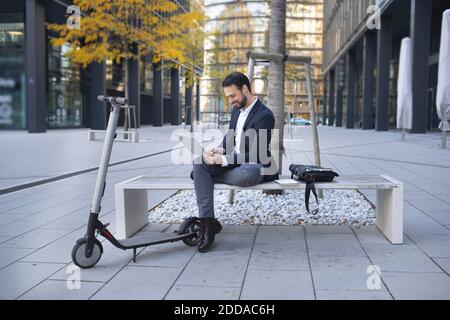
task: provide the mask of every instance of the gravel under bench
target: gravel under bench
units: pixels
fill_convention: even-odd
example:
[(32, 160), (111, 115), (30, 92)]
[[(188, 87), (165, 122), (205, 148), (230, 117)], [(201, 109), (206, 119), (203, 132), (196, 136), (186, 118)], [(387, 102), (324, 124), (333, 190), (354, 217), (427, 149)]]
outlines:
[[(215, 215), (222, 223), (237, 225), (241, 224), (264, 225), (340, 225), (345, 224), (355, 226), (372, 225), (376, 223), (375, 211), (371, 203), (364, 198), (359, 192), (351, 190), (323, 190), (324, 199), (319, 201), (320, 211), (315, 215), (308, 213), (305, 208), (303, 190), (285, 190), (283, 195), (272, 195), (264, 194), (262, 190), (243, 190), (235, 191), (234, 202), (231, 206), (228, 202), (229, 191), (225, 190), (214, 190)], [(167, 199), (156, 207), (149, 211), (149, 223), (180, 223), (188, 216), (198, 216), (198, 210), (195, 192), (191, 190), (182, 190)], [(310, 197), (310, 209), (316, 206), (313, 196)]]

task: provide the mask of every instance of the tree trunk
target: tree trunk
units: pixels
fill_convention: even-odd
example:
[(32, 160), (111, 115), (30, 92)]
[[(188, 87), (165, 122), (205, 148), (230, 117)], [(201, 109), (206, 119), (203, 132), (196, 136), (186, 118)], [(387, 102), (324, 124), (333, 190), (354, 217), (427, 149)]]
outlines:
[[(272, 139), (271, 147), (280, 175), (282, 172), (282, 157), (284, 150), (283, 142), (284, 130), (284, 121), (285, 117), (284, 110), (284, 80), (285, 76), (284, 67), (284, 62), (271, 61), (269, 68), (268, 91), (268, 101), (269, 107), (275, 115), (275, 134)], [(282, 0), (271, 0), (271, 8), (269, 46), (270, 53), (285, 54), (286, 22), (286, 1)]]

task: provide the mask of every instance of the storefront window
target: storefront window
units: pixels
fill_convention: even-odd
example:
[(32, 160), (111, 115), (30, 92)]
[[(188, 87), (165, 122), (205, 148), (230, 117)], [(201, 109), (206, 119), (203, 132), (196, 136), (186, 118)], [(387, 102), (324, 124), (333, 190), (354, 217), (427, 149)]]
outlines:
[(25, 82), (24, 69), (24, 23), (0, 23), (0, 129), (24, 129), (26, 125)]
[(153, 69), (152, 60), (150, 56), (146, 56), (148, 57), (142, 57), (142, 62), (140, 65), (141, 71), (142, 69), (141, 76), (141, 89), (144, 93), (148, 94), (152, 94), (153, 92)]
[(170, 68), (166, 66), (164, 66), (163, 71), (163, 92), (165, 96), (170, 96), (171, 94), (171, 81), (170, 72)]
[(48, 111), (47, 120), (49, 128), (68, 127), (80, 127), (84, 126), (83, 121), (83, 110), (82, 97), (80, 85), (80, 66), (71, 62), (65, 55), (68, 49), (67, 44), (60, 47), (54, 47), (49, 45), (48, 64)]

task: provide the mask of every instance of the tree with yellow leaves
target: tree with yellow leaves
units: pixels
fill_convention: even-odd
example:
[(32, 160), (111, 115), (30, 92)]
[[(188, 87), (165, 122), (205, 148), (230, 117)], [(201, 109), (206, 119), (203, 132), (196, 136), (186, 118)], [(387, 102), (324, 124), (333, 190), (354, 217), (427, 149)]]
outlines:
[[(52, 45), (59, 46), (69, 44), (70, 46), (67, 56), (71, 61), (86, 67), (93, 62), (103, 62), (108, 59), (118, 62), (125, 61), (125, 97), (128, 97), (128, 59), (139, 59), (140, 55), (151, 54), (154, 63), (167, 59), (183, 64), (189, 59), (189, 55), (192, 50), (192, 44), (186, 39), (186, 35), (200, 33), (204, 17), (202, 12), (196, 11), (185, 12), (175, 3), (169, 0), (74, 0), (74, 4), (81, 9), (80, 28), (70, 28), (65, 24), (49, 24), (48, 29), (57, 33), (58, 37), (52, 40)], [(126, 121), (125, 126), (126, 131), (128, 125)]]

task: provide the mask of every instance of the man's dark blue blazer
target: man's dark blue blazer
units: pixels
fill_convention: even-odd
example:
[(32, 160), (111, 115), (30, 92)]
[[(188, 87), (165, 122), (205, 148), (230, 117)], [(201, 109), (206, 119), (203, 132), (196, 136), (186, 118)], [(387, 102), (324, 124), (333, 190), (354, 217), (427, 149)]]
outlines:
[[(256, 162), (261, 164), (267, 168), (271, 166), (273, 161), (270, 151), (270, 143), (273, 130), (275, 126), (275, 118), (272, 111), (268, 108), (258, 99), (258, 100), (250, 111), (243, 128), (244, 136), (240, 147), (241, 157), (245, 157), (244, 163), (253, 162), (256, 157)], [(232, 168), (239, 166), (238, 161), (238, 155), (234, 153), (235, 137), (235, 131), (240, 112), (239, 108), (234, 107), (232, 111), (231, 119), (229, 128), (223, 140), (222, 146), (225, 150), (225, 155), (229, 164), (227, 167)], [(272, 181), (279, 178), (278, 177), (277, 169), (274, 168), (275, 174), (265, 175), (263, 181)], [(263, 134), (266, 134), (266, 143), (261, 147), (259, 141)], [(256, 135), (246, 133), (248, 129), (253, 129)], [(260, 158), (260, 147), (265, 148), (262, 150), (263, 158)], [(261, 129), (266, 129), (262, 131)]]

